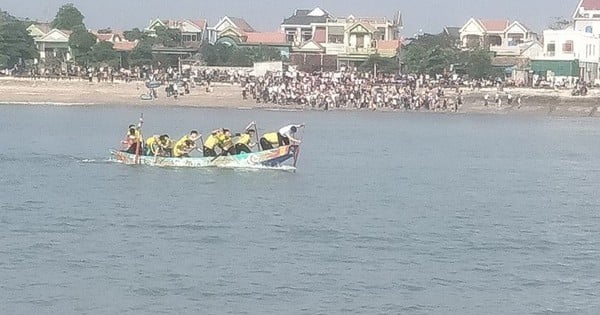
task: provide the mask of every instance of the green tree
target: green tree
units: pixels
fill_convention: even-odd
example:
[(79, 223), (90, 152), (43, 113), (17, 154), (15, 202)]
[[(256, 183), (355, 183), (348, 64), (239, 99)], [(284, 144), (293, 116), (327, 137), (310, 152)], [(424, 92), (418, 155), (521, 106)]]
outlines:
[(85, 64), (90, 61), (90, 53), (97, 40), (95, 36), (87, 31), (83, 25), (79, 25), (74, 27), (73, 32), (70, 36), (69, 41), (69, 46), (71, 47), (75, 61), (81, 64)]
[(495, 77), (501, 74), (501, 70), (496, 68), (492, 66), (492, 54), (488, 51), (481, 49), (474, 49), (476, 50), (462, 52), (460, 60), (463, 63), (465, 72), (469, 75), (469, 77), (478, 79), (480, 78)]
[(182, 40), (181, 32), (177, 29), (173, 29), (162, 27), (157, 27), (155, 31), (156, 33), (155, 44), (161, 45), (165, 47), (176, 47), (181, 46)]
[(25, 23), (17, 21), (13, 21), (11, 22), (6, 22), (0, 25), (0, 65), (4, 67), (12, 67), (20, 61), (24, 63), (25, 60), (33, 59), (38, 57), (38, 53), (33, 39), (29, 34), (26, 29)]
[(134, 28), (134, 29), (128, 31), (124, 31), (123, 34), (125, 39), (129, 41), (142, 40), (147, 38), (146, 34), (143, 32), (138, 28)]
[(367, 60), (360, 65), (359, 69), (360, 71), (369, 72), (374, 71), (375, 67), (377, 69), (377, 73), (385, 73), (392, 74), (398, 72), (399, 68), (398, 60), (394, 57), (390, 58), (386, 58), (379, 55), (371, 55)]
[(447, 70), (458, 60), (459, 50), (454, 46), (454, 42), (450, 37), (443, 34), (433, 35), (429, 34), (425, 34), (414, 40), (404, 48), (402, 55), (402, 59), (408, 71), (418, 73), (428, 74), (432, 75), (436, 74), (440, 74)]
[(111, 66), (115, 67), (119, 65), (119, 54), (113, 50), (113, 43), (105, 41), (100, 41), (92, 46), (89, 56), (91, 62), (97, 65), (104, 66)]
[(75, 31), (76, 27), (84, 24), (83, 21), (84, 17), (82, 14), (71, 2), (60, 7), (52, 23), (52, 27), (58, 29)]
[(139, 66), (148, 65), (152, 64), (153, 60), (152, 47), (152, 43), (147, 41), (141, 41), (134, 49), (129, 55), (129, 64), (133, 66)]

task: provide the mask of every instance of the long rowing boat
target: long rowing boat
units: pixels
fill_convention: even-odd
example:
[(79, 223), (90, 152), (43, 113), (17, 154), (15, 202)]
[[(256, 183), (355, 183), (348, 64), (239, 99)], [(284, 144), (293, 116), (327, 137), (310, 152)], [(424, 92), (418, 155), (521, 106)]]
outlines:
[(136, 160), (136, 155), (117, 150), (111, 150), (111, 154), (113, 159), (124, 164), (133, 165), (138, 164), (143, 165), (163, 167), (189, 167), (193, 168), (216, 167), (247, 168), (260, 166), (277, 167), (285, 164), (283, 163), (291, 160), (292, 166), (296, 167), (299, 151), (299, 145), (288, 145), (279, 147), (274, 149), (236, 155), (232, 155), (213, 157), (185, 157), (179, 158), (155, 156), (139, 156)]

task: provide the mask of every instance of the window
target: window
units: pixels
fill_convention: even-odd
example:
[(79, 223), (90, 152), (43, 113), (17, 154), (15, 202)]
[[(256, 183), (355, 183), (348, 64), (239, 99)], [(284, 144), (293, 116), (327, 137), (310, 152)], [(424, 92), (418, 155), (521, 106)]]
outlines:
[(593, 27), (591, 26), (586, 26), (585, 29), (585, 33), (593, 33)]
[(302, 40), (305, 41), (310, 41), (312, 38), (312, 31), (310, 30), (303, 30), (302, 33)]
[(344, 27), (342, 26), (330, 26), (327, 31), (328, 33), (328, 38), (327, 43), (342, 44), (344, 41)]
[(554, 56), (555, 54), (555, 43), (548, 43), (546, 48), (548, 56)]
[(569, 53), (567, 54), (573, 53), (573, 41), (569, 40), (569, 41), (564, 42), (562, 48), (562, 52), (565, 53)]
[(295, 31), (286, 31), (286, 41), (289, 42), (295, 42)]

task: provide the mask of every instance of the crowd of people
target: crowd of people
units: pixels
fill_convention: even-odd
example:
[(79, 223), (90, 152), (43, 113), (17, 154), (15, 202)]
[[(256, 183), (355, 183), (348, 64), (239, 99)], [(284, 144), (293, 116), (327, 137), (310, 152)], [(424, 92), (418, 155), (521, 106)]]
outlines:
[(464, 100), (460, 88), (454, 88), (452, 96), (446, 94), (447, 87), (452, 87), (450, 80), (436, 80), (423, 76), (401, 75), (388, 75), (384, 74), (376, 76), (369, 73), (361, 73), (353, 71), (341, 71), (339, 72), (305, 73), (297, 72), (293, 74), (269, 73), (263, 76), (245, 78), (242, 82), (242, 95), (244, 99), (252, 98), (258, 103), (269, 103), (281, 105), (299, 105), (325, 109), (342, 108), (367, 108), (371, 109), (382, 108), (414, 110), (424, 109), (433, 110), (457, 110)]
[[(305, 124), (293, 124), (285, 126), (276, 131), (265, 133), (259, 140), (256, 136), (256, 124), (252, 122), (241, 132), (233, 134), (229, 128), (219, 128), (212, 131), (205, 140), (196, 129), (178, 139), (172, 139), (168, 134), (154, 135), (144, 140), (141, 130), (144, 120), (140, 118), (140, 123), (129, 125), (125, 138), (122, 142), (123, 146), (122, 151), (138, 156), (142, 155), (179, 158), (188, 157), (195, 151), (200, 151), (204, 157), (213, 157), (251, 153), (254, 146), (259, 150), (269, 150), (279, 146), (284, 146), (292, 144), (300, 144), (301, 140), (296, 137), (296, 132)], [(257, 142), (252, 142), (256, 138)]]

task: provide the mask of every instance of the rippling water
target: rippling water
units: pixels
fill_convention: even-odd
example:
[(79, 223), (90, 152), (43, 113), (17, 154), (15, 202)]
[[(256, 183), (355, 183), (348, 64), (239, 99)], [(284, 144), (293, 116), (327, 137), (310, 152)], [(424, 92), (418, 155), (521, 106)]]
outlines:
[[(280, 112), (154, 107), (48, 107), (0, 106), (0, 133), (3, 142), (0, 154), (0, 314), (72, 313), (321, 314), (597, 314), (600, 307), (600, 125), (598, 119), (359, 112)], [(134, 122), (143, 110), (146, 134), (167, 132), (177, 137), (196, 127), (204, 132), (222, 126), (240, 129), (255, 119), (263, 132), (291, 122), (307, 122), (298, 171), (204, 169), (200, 170), (133, 167), (108, 162), (108, 149), (115, 146), (129, 123)]]

